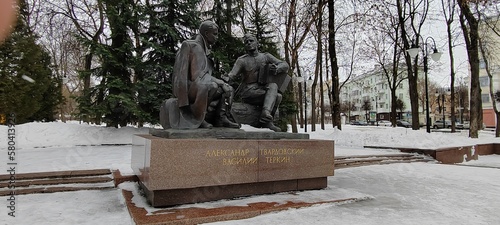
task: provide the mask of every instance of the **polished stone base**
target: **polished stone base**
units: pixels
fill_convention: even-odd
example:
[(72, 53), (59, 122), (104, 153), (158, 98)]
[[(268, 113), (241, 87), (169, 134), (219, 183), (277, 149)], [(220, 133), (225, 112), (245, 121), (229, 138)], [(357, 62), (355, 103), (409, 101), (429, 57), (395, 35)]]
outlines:
[(297, 191), (321, 189), (327, 187), (327, 177), (321, 178), (314, 178), (293, 180), (252, 183), (202, 187), (183, 189), (158, 190), (154, 191), (149, 190), (144, 184), (140, 183), (141, 187), (144, 191), (148, 200), (153, 207), (173, 206), (174, 205), (203, 202), (225, 199), (229, 199), (254, 195), (269, 194), (282, 192)]
[(334, 141), (302, 139), (248, 139), (184, 138), (176, 139), (159, 137), (151, 135), (135, 135), (133, 139), (132, 160), (132, 168), (139, 179), (151, 204), (156, 207), (233, 198), (257, 194), (266, 194), (279, 192), (318, 189), (326, 187), (326, 178), (333, 175), (334, 165)]

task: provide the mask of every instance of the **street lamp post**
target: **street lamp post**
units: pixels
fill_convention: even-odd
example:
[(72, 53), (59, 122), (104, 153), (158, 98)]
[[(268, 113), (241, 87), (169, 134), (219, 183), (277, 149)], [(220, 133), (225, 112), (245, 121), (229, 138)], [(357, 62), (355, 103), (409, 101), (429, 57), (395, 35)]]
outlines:
[[(429, 105), (428, 84), (428, 54), (429, 56), (428, 47), (428, 41), (432, 39), (433, 47), (433, 52), (430, 56), (434, 61), (438, 61), (443, 53), (438, 52), (435, 41), (432, 37), (427, 37), (425, 40), (424, 44), (424, 48), (422, 48), (423, 53), (424, 55), (423, 60), (424, 64), (425, 84), (426, 107), (426, 129), (427, 133), (430, 133), (430, 124)], [(410, 57), (413, 58), (417, 56), (420, 49), (418, 45), (412, 43), (412, 47), (409, 49), (407, 51)], [(420, 37), (423, 39), (419, 34), (417, 38)]]

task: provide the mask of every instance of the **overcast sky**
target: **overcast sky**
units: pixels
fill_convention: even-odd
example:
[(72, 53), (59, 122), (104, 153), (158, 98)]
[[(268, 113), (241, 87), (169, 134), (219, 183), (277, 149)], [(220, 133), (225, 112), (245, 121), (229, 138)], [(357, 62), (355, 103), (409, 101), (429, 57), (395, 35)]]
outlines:
[[(436, 82), (438, 85), (448, 87), (450, 86), (450, 59), (448, 51), (448, 43), (446, 23), (444, 21), (444, 17), (442, 13), (440, 1), (433, 1), (434, 5), (429, 13), (429, 17), (422, 31), (423, 38), (431, 37), (435, 39), (439, 51), (443, 53), (440, 60), (437, 63), (429, 59), (430, 68), (428, 74), (429, 80)], [(466, 78), (469, 74), (468, 69), (469, 67), (467, 59), (467, 54), (464, 41), (463, 36), (460, 36), (455, 42), (457, 46), (453, 49), (454, 53), (454, 60), (456, 75), (455, 86), (459, 78), (460, 77)], [(460, 28), (458, 19), (456, 19), (454, 27), (461, 35), (462, 32)]]

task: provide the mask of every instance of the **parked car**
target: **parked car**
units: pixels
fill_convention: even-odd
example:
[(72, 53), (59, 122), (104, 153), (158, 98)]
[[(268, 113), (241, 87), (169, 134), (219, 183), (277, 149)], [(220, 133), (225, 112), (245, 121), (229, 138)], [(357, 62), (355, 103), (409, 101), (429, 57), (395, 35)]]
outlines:
[(463, 124), (463, 128), (465, 129), (469, 129), (470, 127), (470, 122), (468, 121), (464, 121)]
[[(464, 121), (463, 124), (463, 129), (470, 129), (470, 121)], [(484, 127), (486, 127), (484, 123), (483, 123), (481, 128), (480, 129), (482, 130), (486, 128)]]
[[(451, 121), (445, 121), (445, 125), (443, 127), (443, 123), (442, 120), (436, 120), (433, 126), (434, 129), (443, 128), (451, 128), (452, 126), (452, 125)], [(461, 123), (457, 121), (455, 123), (455, 128), (458, 129), (464, 129), (464, 124)]]
[(369, 125), (364, 121), (351, 121), (350, 124), (352, 125), (365, 126)]
[(411, 124), (409, 122), (402, 120), (397, 120), (396, 123), (397, 126), (400, 127), (411, 128)]
[(457, 121), (456, 123), (455, 121), (455, 128), (458, 129), (464, 129), (464, 125), (461, 123)]
[(436, 120), (434, 123), (433, 128), (436, 129), (447, 128), (451, 128), (451, 122), (449, 121), (444, 121), (443, 123), (443, 120)]
[(392, 126), (392, 123), (390, 121), (386, 120), (380, 120), (379, 122), (378, 120), (378, 125), (381, 126)]

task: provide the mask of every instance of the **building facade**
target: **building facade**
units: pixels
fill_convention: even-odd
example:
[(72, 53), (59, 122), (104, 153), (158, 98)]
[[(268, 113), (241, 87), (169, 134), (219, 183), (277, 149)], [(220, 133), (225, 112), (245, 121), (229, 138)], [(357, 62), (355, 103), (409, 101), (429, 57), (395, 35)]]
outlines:
[[(348, 105), (352, 105), (351, 110), (347, 110), (345, 113), (348, 121), (358, 120), (373, 123), (380, 120), (390, 120), (391, 104), (391, 93), (387, 79), (380, 68), (376, 67), (375, 69), (369, 72), (351, 79), (347, 81), (341, 89), (340, 100), (341, 104)], [(411, 115), (409, 89), (407, 80), (403, 80), (398, 86), (396, 90), (396, 94), (397, 98), (403, 101), (405, 107), (401, 110), (398, 110), (397, 118), (404, 120), (411, 121)]]
[[(497, 104), (497, 107), (500, 107), (491, 96), (491, 92), (495, 93), (500, 91), (500, 55), (497, 54), (500, 50), (500, 37), (487, 26), (483, 23), (481, 27), (481, 38), (484, 51), (484, 55), (480, 51), (480, 72), (479, 77), (481, 92), (483, 115), (483, 122), (486, 127), (495, 128), (497, 119), (494, 111), (493, 104)], [(490, 18), (488, 20), (489, 26), (494, 25), (498, 28), (500, 26), (500, 22), (495, 18)], [(491, 80), (488, 75), (487, 66), (492, 77)], [(485, 57), (487, 60), (488, 64), (486, 64)]]

